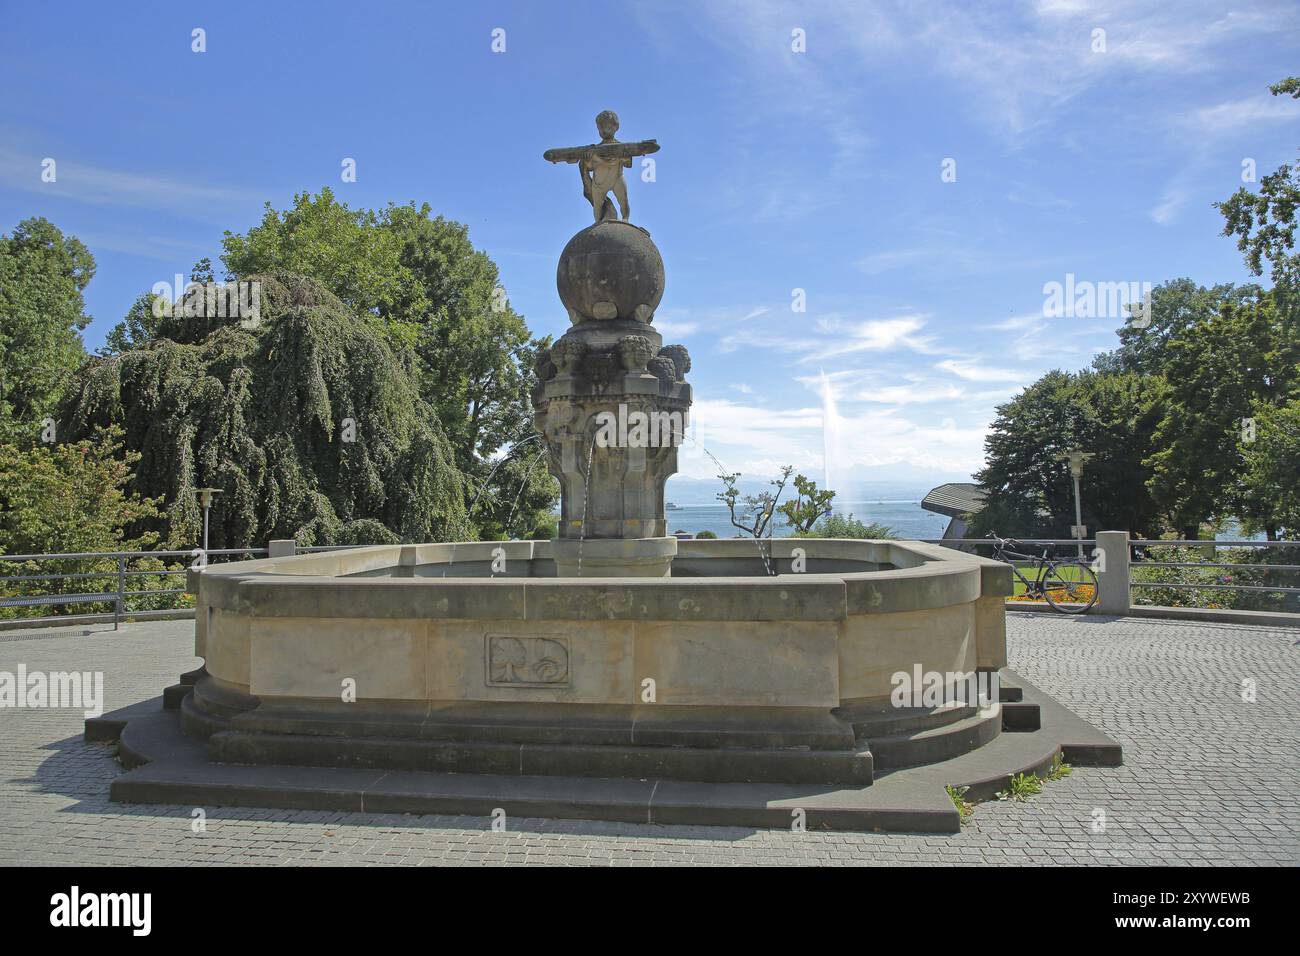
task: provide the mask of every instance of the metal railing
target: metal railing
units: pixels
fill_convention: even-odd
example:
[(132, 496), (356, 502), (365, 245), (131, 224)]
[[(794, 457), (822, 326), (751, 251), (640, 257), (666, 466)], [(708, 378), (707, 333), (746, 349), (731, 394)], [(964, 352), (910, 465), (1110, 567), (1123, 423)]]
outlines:
[[(8, 570), (8, 565), (57, 561), (87, 562), (112, 560), (116, 562), (116, 570), (64, 573), (0, 574), (0, 608), (35, 607), (60, 607), (112, 603), (114, 630), (118, 628), (122, 619), (130, 612), (129, 603), (142, 597), (186, 594), (186, 588), (128, 588), (128, 581), (134, 578), (184, 576), (191, 567), (187, 560), (180, 568), (130, 569), (129, 562), (139, 559), (194, 559), (196, 551), (125, 551), (0, 555), (0, 571)], [(12, 586), (38, 582), (106, 580), (115, 581), (114, 590), (105, 590), (23, 595), (6, 595)], [(265, 556), (268, 548), (236, 548), (232, 549), (211, 549), (205, 552), (206, 559)], [(2, 623), (21, 624), (48, 623), (61, 615), (47, 615), (42, 617), (10, 619)]]
[[(1073, 538), (1058, 539), (1036, 538), (1015, 538), (1016, 543), (1029, 547), (1036, 548), (1044, 547), (1052, 551), (1067, 547), (1077, 553), (1081, 545), (1086, 558), (1090, 546), (1095, 546), (1096, 540), (1092, 538), (1077, 539)], [(925, 543), (975, 548), (980, 547), (994, 548), (997, 544), (997, 540), (990, 538), (948, 538), (946, 539), (918, 539)], [(1036, 560), (1016, 560), (1006, 562), (1018, 568), (1032, 567), (1036, 564)], [(1069, 556), (1052, 553), (1051, 557), (1062, 558)]]
[[(1224, 591), (1283, 595), (1285, 599), (1300, 594), (1300, 587), (1287, 583), (1273, 583), (1271, 579), (1259, 580), (1265, 576), (1300, 573), (1300, 563), (1249, 563), (1238, 561), (1213, 561), (1212, 556), (1216, 550), (1248, 548), (1277, 550), (1290, 559), (1287, 548), (1300, 560), (1300, 541), (1274, 541), (1251, 539), (1130, 539), (1125, 532), (1100, 532), (1098, 537), (1090, 539), (1018, 539), (1025, 547), (1076, 548), (1082, 544), (1088, 562), (1097, 575), (1099, 592), (1098, 613), (1126, 614), (1134, 608), (1133, 591)], [(1134, 569), (1177, 569), (1210, 571), (1221, 580), (1201, 582), (1133, 580)], [(1195, 548), (1212, 557), (1203, 561), (1158, 561), (1144, 559), (1143, 554), (1151, 548)], [(993, 546), (997, 542), (988, 538), (922, 539), (928, 542), (970, 550)], [(1246, 572), (1250, 584), (1221, 579), (1223, 571)], [(1028, 562), (1012, 562), (1021, 567)]]
[[(1263, 574), (1300, 572), (1300, 564), (1276, 564), (1206, 561), (1172, 561), (1132, 560), (1132, 550), (1159, 547), (1195, 548), (1212, 554), (1220, 548), (1292, 549), (1295, 557), (1300, 558), (1300, 541), (1261, 541), (1253, 539), (1212, 540), (1202, 539), (1161, 540), (1157, 539), (1129, 539), (1130, 569), (1161, 568), (1176, 569), (1249, 571)], [(1130, 589), (1215, 590), (1300, 594), (1300, 587), (1277, 585), (1247, 584), (1232, 582), (1180, 582), (1130, 581)]]

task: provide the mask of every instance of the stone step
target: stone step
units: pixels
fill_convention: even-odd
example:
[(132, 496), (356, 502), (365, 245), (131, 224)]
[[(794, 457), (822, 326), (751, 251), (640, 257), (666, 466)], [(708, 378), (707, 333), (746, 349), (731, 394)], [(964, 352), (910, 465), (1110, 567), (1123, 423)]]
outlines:
[(182, 734), (181, 721), (194, 698), (185, 697), (180, 715), (163, 709), (161, 697), (86, 721), (87, 739), (120, 739), (119, 752), (129, 771), (113, 779), (109, 796), (117, 802), (218, 807), (262, 807), (350, 811), (480, 815), (487, 827), (494, 810), (503, 809), (509, 818), (542, 817), (678, 824), (704, 824), (787, 829), (801, 816), (808, 829), (946, 833), (959, 831), (959, 817), (943, 786), (968, 787), (967, 799), (985, 799), (1006, 788), (1014, 773), (1044, 773), (1059, 753), (1071, 764), (1117, 766), (1123, 761), (1119, 744), (1023, 680), (1023, 702), (1038, 706), (1042, 724), (1039, 730), (1000, 734), (982, 747), (935, 764), (876, 773), (872, 786), (844, 787), (833, 784), (717, 783), (670, 780), (505, 774), (454, 774), (424, 771), (210, 763), (204, 740)]
[(924, 708), (894, 708), (863, 713), (851, 707), (841, 708), (833, 712), (842, 719), (849, 721), (858, 740), (887, 737), (935, 728), (961, 721), (976, 714), (977, 707), (964, 705), (955, 705), (946, 707)]
[(186, 695), (182, 700), (179, 707), (182, 727), (185, 733), (199, 740), (204, 740), (228, 727), (228, 721), (213, 716), (196, 704), (197, 693)]
[(703, 749), (800, 749), (844, 751), (856, 748), (852, 727), (830, 713), (809, 708), (767, 708), (761, 713), (707, 708), (711, 713), (701, 716), (699, 707), (649, 708), (608, 707), (557, 713), (554, 709), (473, 705), (397, 707), (375, 712), (362, 711), (354, 705), (322, 704), (311, 707), (263, 701), (261, 705), (230, 718), (227, 729), (251, 733), (458, 741), (488, 741), (512, 744), (535, 744), (666, 747), (695, 747)]
[(165, 710), (179, 710), (182, 700), (193, 691), (193, 684), (178, 683), (165, 688), (163, 694), (163, 704)]
[(956, 833), (960, 828), (959, 816), (942, 787), (896, 775), (883, 788), (771, 783), (716, 783), (676, 780), (440, 773), (424, 771), (219, 764), (208, 762), (204, 744), (181, 734), (176, 713), (163, 711), (154, 699), (155, 713), (132, 719), (122, 735), (122, 748), (136, 768), (114, 779), (109, 793), (114, 802), (219, 807), (263, 807), (381, 813), (450, 814), (481, 817), (486, 830), (495, 810), (505, 811), (507, 830), (511, 821), (532, 817), (614, 821), (671, 825), (711, 825), (789, 829), (797, 821), (809, 830), (841, 830), (874, 832)]
[(212, 735), (208, 741), (210, 760), (223, 763), (414, 770), (454, 773), (610, 777), (718, 782), (828, 783), (857, 786), (869, 786), (873, 775), (873, 755), (864, 751), (688, 748), (608, 745), (523, 744), (491, 741), (454, 741), (383, 737), (345, 737), (296, 734), (272, 734), (227, 730)]
[(1015, 703), (1023, 700), (1023, 687), (1017, 683), (1013, 674), (1005, 669), (1000, 673), (999, 688), (999, 700), (1004, 703)]
[(109, 743), (119, 740), (129, 721), (152, 714), (159, 709), (160, 697), (149, 700), (142, 701), (100, 716), (86, 719), (84, 723), (84, 739), (89, 742), (102, 743)]
[(1121, 766), (1123, 762), (1122, 747), (1120, 743), (1068, 709), (1042, 690), (1029, 684), (1021, 678), (1017, 678), (1024, 686), (1025, 694), (1024, 701), (1039, 706), (1041, 727), (1049, 731), (1060, 740), (1063, 759), (1076, 766)]
[[(1021, 692), (1023, 707), (1036, 709), (1040, 719), (1038, 729), (1002, 734), (985, 746), (943, 762), (902, 771), (919, 779), (929, 779), (941, 784), (967, 787), (966, 798), (972, 800), (985, 800), (1008, 788), (1011, 778), (1020, 773), (1046, 774), (1058, 755), (1072, 766), (1118, 766), (1122, 764), (1122, 746), (1096, 727), (1074, 714), (1050, 696), (1015, 673), (1004, 671), (1004, 681), (1009, 677)], [(877, 787), (893, 776), (877, 766)]]
[(971, 801), (988, 800), (1009, 787), (1011, 778), (1019, 773), (1032, 773), (1041, 776), (1048, 770), (1061, 750), (1059, 740), (1050, 732), (1036, 731), (1032, 732), (1001, 735), (986, 746), (937, 764), (900, 771), (943, 784), (966, 789), (965, 798)]
[(899, 734), (870, 738), (865, 741), (874, 757), (874, 767), (877, 773), (943, 761), (983, 746), (998, 736), (1002, 728), (1000, 706), (997, 711), (987, 714), (975, 714), (942, 726)]
[(1041, 728), (1041, 714), (1039, 704), (1022, 700), (1018, 702), (1003, 702), (1001, 708), (1003, 719), (1002, 728), (1004, 732), (1031, 732)]

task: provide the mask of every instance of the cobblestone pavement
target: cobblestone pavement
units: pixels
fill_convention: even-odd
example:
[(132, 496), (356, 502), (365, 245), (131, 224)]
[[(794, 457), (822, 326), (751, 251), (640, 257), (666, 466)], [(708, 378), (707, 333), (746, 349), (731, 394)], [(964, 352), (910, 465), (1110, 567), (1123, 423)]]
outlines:
[[(80, 710), (0, 709), (0, 864), (577, 864), (860, 864), (883, 865), (1078, 864), (1293, 865), (1300, 862), (1300, 818), (1295, 804), (1300, 756), (1296, 707), (1300, 682), (1300, 629), (1014, 613), (1008, 618), (1011, 666), (1125, 745), (1124, 767), (1079, 769), (1026, 803), (980, 803), (964, 832), (952, 836), (768, 831), (735, 828), (673, 827), (531, 819), (511, 820), (509, 832), (493, 833), (482, 818), (207, 808), (206, 833), (192, 832), (190, 807), (116, 806), (106, 799), (111, 778), (122, 771), (105, 746), (83, 743)], [(0, 632), (0, 669), (104, 671), (106, 710), (155, 696), (198, 661), (191, 656), (191, 621), (130, 624), (117, 634), (103, 626), (57, 631)], [(1255, 681), (1256, 702), (1242, 701), (1243, 681)]]

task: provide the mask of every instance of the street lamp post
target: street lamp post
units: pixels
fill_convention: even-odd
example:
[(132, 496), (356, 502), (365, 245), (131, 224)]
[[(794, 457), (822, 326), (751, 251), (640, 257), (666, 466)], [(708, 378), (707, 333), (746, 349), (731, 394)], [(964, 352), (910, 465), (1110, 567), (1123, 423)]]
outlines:
[(205, 555), (208, 549), (209, 513), (214, 495), (221, 493), (223, 489), (204, 487), (195, 490), (200, 504), (203, 509), (203, 531), (202, 548)]
[(1073, 484), (1075, 511), (1076, 520), (1074, 528), (1074, 536), (1077, 541), (1078, 558), (1081, 563), (1084, 559), (1084, 554), (1082, 540), (1085, 536), (1082, 524), (1080, 492), (1080, 479), (1082, 475), (1085, 462), (1095, 457), (1094, 453), (1087, 453), (1077, 449), (1070, 449), (1057, 455), (1058, 460), (1063, 460), (1068, 462)]

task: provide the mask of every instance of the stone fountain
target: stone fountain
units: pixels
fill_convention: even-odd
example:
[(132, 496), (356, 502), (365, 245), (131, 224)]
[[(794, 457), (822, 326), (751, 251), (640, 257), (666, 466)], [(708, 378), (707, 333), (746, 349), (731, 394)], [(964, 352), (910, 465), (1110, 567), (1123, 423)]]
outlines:
[[(623, 144), (614, 139), (618, 117), (608, 110), (596, 118), (603, 142), (584, 147), (548, 150), (545, 159), (576, 164), (596, 222), (576, 234), (561, 251), (556, 286), (572, 326), (539, 365), (539, 386), (533, 397), (536, 427), (545, 439), (550, 469), (562, 486), (559, 536), (551, 548), (559, 576), (668, 577), (678, 542), (665, 532), (664, 483), (674, 472), (691, 402), (691, 388), (684, 380), (691, 363), (684, 345), (665, 345), (651, 322), (664, 293), (664, 262), (647, 230), (628, 221), (628, 201), (622, 171), (635, 157), (659, 150), (654, 140)], [(612, 191), (619, 200), (624, 217), (620, 219), (609, 196)]]
[[(118, 739), (127, 772), (112, 783), (111, 796), (120, 801), (593, 818), (644, 822), (956, 831), (960, 819), (943, 786), (970, 786), (969, 798), (988, 795), (1014, 773), (1042, 769), (1061, 753), (1076, 763), (1118, 763), (1119, 746), (1007, 670), (1004, 599), (1012, 591), (1007, 565), (920, 542), (789, 539), (771, 541), (768, 559), (743, 539), (680, 541), (665, 535), (664, 494), (691, 405), (686, 348), (664, 344), (652, 321), (664, 292), (664, 262), (646, 230), (630, 222), (622, 170), (658, 143), (616, 141), (617, 117), (599, 116), (600, 144), (547, 151), (545, 159), (577, 164), (595, 221), (572, 237), (560, 256), (556, 285), (572, 326), (540, 362), (534, 418), (563, 495), (557, 540), (395, 545), (296, 555), (210, 566), (190, 576), (196, 600), (195, 651), (205, 662), (156, 701), (86, 722), (89, 739)], [(900, 678), (927, 694), (900, 694)]]

